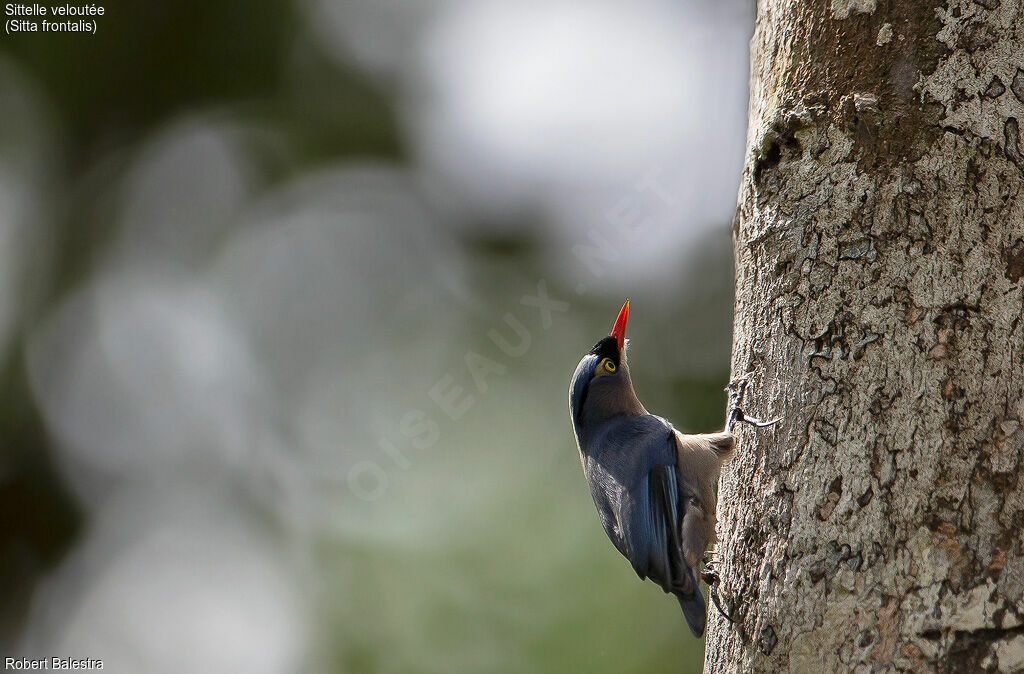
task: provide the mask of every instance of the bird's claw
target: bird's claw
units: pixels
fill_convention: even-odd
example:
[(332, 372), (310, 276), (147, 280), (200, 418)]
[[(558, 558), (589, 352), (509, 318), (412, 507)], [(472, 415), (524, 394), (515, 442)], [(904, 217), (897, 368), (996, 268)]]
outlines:
[(717, 582), (714, 586), (709, 584), (709, 595), (714, 605), (722, 617), (731, 624), (735, 624), (739, 621), (735, 620), (736, 609), (729, 612), (725, 611), (719, 599), (718, 585)]
[(729, 382), (727, 387), (729, 411), (727, 417), (726, 430), (731, 431), (736, 423), (745, 423), (760, 428), (770, 427), (778, 423), (782, 418), (776, 418), (769, 421), (764, 421), (747, 415), (742, 408), (742, 403), (748, 381), (753, 373), (749, 372)]
[(745, 386), (750, 377), (752, 376), (753, 372), (749, 372), (745, 374), (735, 378), (730, 381), (728, 385), (728, 390), (732, 391), (733, 390), (739, 389), (744, 386)]
[[(711, 568), (706, 568), (701, 573), (701, 580), (707, 584), (709, 589), (709, 596), (716, 609), (725, 620), (731, 624), (735, 624), (738, 622), (735, 617), (738, 609), (738, 606), (731, 611), (727, 611), (723, 608), (718, 589), (721, 583), (720, 577), (715, 569)], [(706, 562), (704, 566), (708, 567), (711, 565)]]
[(735, 407), (731, 416), (734, 422), (746, 423), (759, 428), (771, 427), (780, 422), (782, 418), (778, 417), (769, 421), (763, 421), (756, 418), (747, 416), (741, 408)]

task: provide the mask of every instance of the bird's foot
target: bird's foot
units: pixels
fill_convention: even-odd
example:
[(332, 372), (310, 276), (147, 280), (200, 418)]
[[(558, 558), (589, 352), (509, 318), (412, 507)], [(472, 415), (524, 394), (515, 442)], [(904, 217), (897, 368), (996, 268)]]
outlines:
[(732, 611), (727, 612), (723, 607), (719, 597), (718, 587), (717, 586), (709, 586), (709, 595), (713, 604), (724, 619), (731, 624), (735, 624), (741, 621), (736, 619), (736, 615), (738, 607), (734, 607)]
[(726, 611), (721, 602), (719, 590), (721, 583), (720, 577), (715, 568), (717, 564), (706, 555), (705, 558), (705, 568), (701, 573), (701, 580), (707, 584), (709, 589), (709, 595), (715, 607), (725, 620), (732, 624), (737, 623), (736, 615), (739, 607), (737, 602), (731, 602), (734, 606), (731, 611)]
[(736, 423), (746, 423), (759, 428), (769, 427), (778, 423), (781, 418), (765, 421), (747, 415), (742, 408), (742, 404), (748, 380), (753, 373), (751, 372), (730, 381), (727, 388), (728, 394), (728, 405), (729, 411), (727, 417), (726, 430), (731, 432)]
[(719, 563), (723, 553), (718, 546), (706, 549), (701, 561), (705, 569), (704, 573), (714, 573), (716, 567)]
[(731, 418), (736, 422), (745, 423), (761, 428), (769, 427), (773, 426), (781, 421), (780, 417), (767, 421), (763, 421), (753, 417), (747, 416), (741, 408), (737, 407), (732, 410)]
[(722, 601), (719, 597), (718, 589), (721, 585), (722, 581), (714, 570), (706, 570), (699, 575), (701, 580), (708, 584), (708, 596), (711, 597), (711, 603), (718, 609), (718, 613), (730, 623), (737, 624), (736, 616), (738, 606), (727, 612), (722, 606)]

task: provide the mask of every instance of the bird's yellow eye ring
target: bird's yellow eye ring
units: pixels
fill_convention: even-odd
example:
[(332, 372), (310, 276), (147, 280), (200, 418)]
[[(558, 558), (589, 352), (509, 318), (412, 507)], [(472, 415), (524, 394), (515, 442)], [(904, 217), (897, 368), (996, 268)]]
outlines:
[(604, 358), (599, 365), (599, 369), (607, 373), (614, 373), (617, 368), (614, 362), (609, 358)]

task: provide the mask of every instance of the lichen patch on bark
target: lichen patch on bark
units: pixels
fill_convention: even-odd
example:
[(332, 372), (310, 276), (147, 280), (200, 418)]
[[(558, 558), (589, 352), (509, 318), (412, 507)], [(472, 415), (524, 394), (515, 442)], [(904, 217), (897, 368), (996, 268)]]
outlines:
[(831, 10), (833, 18), (838, 19), (847, 19), (851, 14), (858, 13), (872, 13), (876, 8), (877, 4), (877, 0), (831, 0)]

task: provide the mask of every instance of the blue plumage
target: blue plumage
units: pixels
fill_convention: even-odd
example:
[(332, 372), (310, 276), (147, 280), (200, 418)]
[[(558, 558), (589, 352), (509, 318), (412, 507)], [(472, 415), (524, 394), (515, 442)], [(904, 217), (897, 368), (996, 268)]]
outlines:
[(620, 553), (628, 559), (641, 579), (649, 578), (678, 597), (692, 631), (699, 636), (704, 630), (706, 607), (693, 571), (683, 558), (679, 539), (682, 520), (688, 500), (681, 497), (677, 476), (677, 454), (674, 428), (666, 421), (654, 415), (646, 414), (639, 416), (621, 415), (602, 424), (583, 438), (580, 444), (584, 472), (606, 533)]

